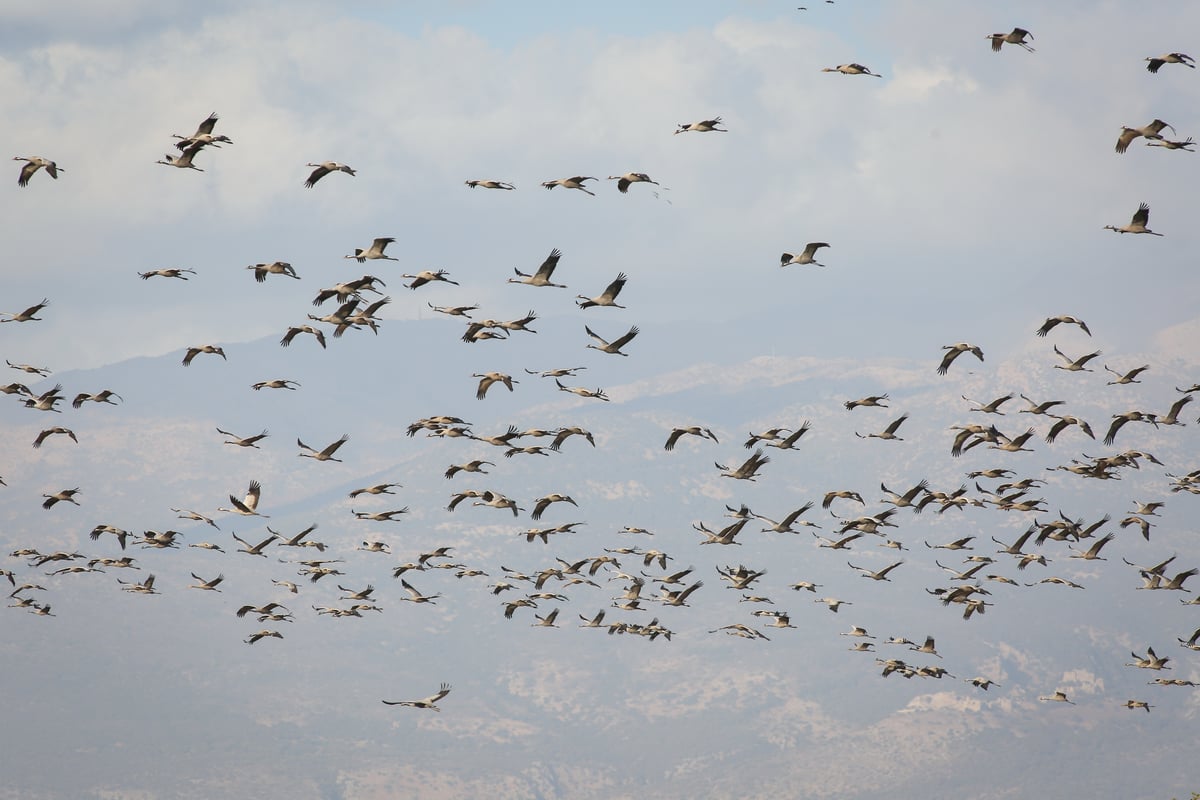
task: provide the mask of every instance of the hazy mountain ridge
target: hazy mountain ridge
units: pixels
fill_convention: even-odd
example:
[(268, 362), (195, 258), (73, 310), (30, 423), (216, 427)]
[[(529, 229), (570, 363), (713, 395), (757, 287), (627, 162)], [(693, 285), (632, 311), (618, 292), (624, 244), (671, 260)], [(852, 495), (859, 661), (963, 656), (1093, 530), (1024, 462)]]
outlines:
[[(644, 767), (629, 776), (615, 765), (580, 773), (564, 766), (556, 767), (553, 780), (501, 765), (523, 762), (512, 752), (471, 779), (460, 762), (414, 773), (373, 766), (368, 754), (355, 755), (363, 769), (343, 771), (335, 784), (343, 797), (371, 797), (373, 792), (404, 790), (415, 796), (477, 796), (480, 786), (508, 786), (515, 796), (613, 796), (613, 792), (632, 792), (649, 782), (660, 796), (738, 796), (749, 790), (757, 796), (869, 796), (905, 785), (920, 786), (921, 764), (953, 761), (956, 741), (980, 737), (1001, 724), (985, 722), (993, 714), (1002, 718), (1045, 714), (1035, 696), (1061, 686), (1084, 702), (1101, 679), (1058, 666), (1063, 658), (1013, 661), (1019, 650), (1010, 647), (992, 675), (1005, 687), (985, 696), (963, 683), (963, 654), (955, 656), (957, 681), (948, 677), (935, 685), (921, 679), (879, 678), (870, 654), (841, 654), (848, 642), (836, 635), (852, 622), (879, 619), (867, 627), (878, 632), (924, 636), (921, 630), (888, 631), (887, 619), (929, 616), (924, 630), (936, 633), (943, 652), (977, 650), (998, 627), (1007, 627), (1052, 598), (1095, 614), (1093, 593), (1078, 597), (1062, 587), (1039, 587), (1001, 594), (1002, 587), (993, 587), (995, 608), (979, 620), (962, 623), (956, 610), (940, 608), (934, 597), (917, 601), (918, 586), (946, 585), (946, 576), (934, 567), (921, 539), (936, 543), (972, 532), (1011, 540), (1028, 521), (1028, 516), (973, 509), (915, 516), (902, 509), (897, 534), (921, 552), (894, 554), (868, 546), (850, 553), (850, 560), (879, 567), (893, 554), (910, 562), (899, 569), (895, 586), (876, 586), (845, 570), (845, 559), (813, 549), (808, 535), (752, 534), (758, 524), (748, 526), (745, 545), (732, 554), (695, 547), (699, 538), (688, 526), (699, 518), (716, 525), (724, 502), (734, 505), (744, 501), (777, 516), (847, 479), (864, 491), (869, 510), (881, 508), (862, 475), (875, 473), (901, 491), (921, 477), (929, 477), (936, 488), (952, 489), (967, 469), (986, 465), (1020, 463), (1031, 473), (1045, 463), (1060, 463), (1084, 445), (1066, 435), (1055, 446), (1035, 445), (1036, 454), (967, 454), (956, 464), (948, 455), (950, 434), (943, 423), (948, 418), (966, 422), (976, 417), (958, 395), (987, 395), (986, 382), (1021, 381), (1001, 391), (1021, 390), (1032, 397), (1067, 396), (1072, 388), (1043, 363), (986, 362), (974, 369), (975, 375), (941, 379), (931, 374), (933, 364), (885, 366), (883, 373), (847, 362), (759, 357), (740, 367), (716, 368), (711, 364), (686, 367), (658, 378), (613, 385), (613, 404), (589, 403), (546, 390), (532, 375), (521, 379), (534, 385), (519, 387), (542, 398), (541, 404), (526, 412), (509, 403), (458, 404), (487, 412), (474, 427), (481, 432), (502, 430), (506, 419), (545, 426), (547, 417), (587, 426), (597, 437), (596, 449), (573, 439), (551, 457), (521, 456), (506, 461), (497, 449), (475, 443), (414, 439), (401, 435), (402, 427), (428, 410), (404, 407), (404, 391), (376, 382), (374, 396), (388, 398), (388, 411), (381, 419), (364, 410), (342, 420), (352, 437), (345, 450), (347, 464), (313, 464), (297, 459), (288, 434), (281, 431), (264, 441), (262, 451), (245, 452), (219, 444), (222, 438), (212, 430), (219, 418), (243, 419), (248, 426), (241, 435), (257, 430), (254, 407), (241, 398), (268, 401), (248, 388), (207, 394), (205, 421), (190, 421), (186, 404), (174, 408), (168, 395), (156, 418), (137, 423), (127, 421), (138, 401), (130, 399), (126, 407), (87, 409), (87, 437), (79, 445), (53, 440), (37, 451), (27, 446), (39, 418), (18, 408), (22, 425), (9, 427), (6, 443), (17, 458), (7, 470), (12, 479), (4, 497), (9, 519), (4, 547), (27, 544), (30, 527), (52, 518), (58, 532), (40, 541), (91, 552), (111, 552), (111, 544), (87, 542), (85, 534), (96, 521), (148, 519), (185, 531), (185, 543), (202, 537), (232, 546), (228, 533), (232, 528), (253, 541), (266, 532), (264, 521), (219, 519), (222, 531), (177, 520), (165, 508), (177, 504), (206, 512), (228, 493), (238, 493), (251, 475), (264, 481), (264, 512), (275, 514), (269, 522), (272, 528), (290, 533), (316, 520), (322, 524), (313, 537), (331, 542), (330, 556), (350, 558), (343, 585), (360, 587), (373, 580), (381, 597), (391, 598), (384, 615), (346, 621), (303, 619), (286, 629), (289, 661), (315, 657), (319, 651), (362, 647), (363, 637), (383, 636), (354, 659), (357, 670), (397, 645), (414, 656), (431, 646), (443, 651), (437, 660), (457, 660), (460, 666), (477, 661), (481, 652), (504, 653), (511, 677), (502, 681), (507, 708), (471, 710), (471, 686), (480, 682), (465, 675), (455, 679), (456, 692), (445, 701), (460, 722), (449, 723), (448, 711), (428, 721), (380, 714), (375, 708), (385, 686), (374, 692), (363, 688), (387, 679), (388, 670), (373, 666), (374, 679), (360, 678), (352, 694), (375, 711), (370, 726), (378, 737), (415, 725), (426, 737), (444, 734), (472, 743), (473, 748), (490, 747), (531, 754), (553, 730), (567, 724), (575, 742), (587, 742), (590, 728), (599, 725), (595, 746), (621, 750), (612, 734), (633, 724), (644, 734), (657, 729), (664, 746), (675, 738), (681, 725), (695, 730), (661, 751), (659, 770)], [(499, 563), (532, 570), (559, 555), (568, 560), (599, 552), (602, 546), (636, 543), (668, 550), (679, 562), (695, 559), (708, 588), (695, 594), (695, 610), (661, 609), (663, 623), (678, 632), (673, 642), (641, 641), (629, 634), (610, 636), (601, 631), (531, 631), (527, 613), (507, 622), (500, 617), (497, 600), (480, 585), (446, 575), (407, 573), (413, 582), (427, 592), (444, 591), (450, 596), (434, 609), (407, 608), (394, 601), (400, 589), (389, 573), (390, 566), (429, 546), (453, 542), (464, 561), (488, 567), (495, 580)], [(173, 615), (181, 632), (197, 624), (224, 657), (255, 662), (275, 659), (260, 644), (248, 652), (233, 630), (250, 630), (253, 626), (235, 625), (229, 610), (244, 601), (262, 602), (264, 595), (289, 602), (288, 594), (249, 588), (263, 580), (264, 561), (240, 556), (193, 552), (134, 552), (147, 568), (156, 567), (166, 596), (147, 600)], [(772, 642), (748, 642), (706, 633), (708, 628), (750, 617), (734, 601), (738, 593), (725, 590), (711, 572), (714, 563), (771, 564), (763, 586), (781, 608), (792, 607), (793, 623), (820, 635), (816, 641), (803, 632), (771, 631)], [(498, 485), (525, 504), (535, 495), (556, 489), (574, 492), (582, 508), (551, 507), (546, 520), (585, 519), (589, 522), (575, 534), (556, 537), (551, 545), (527, 544), (515, 533), (531, 524), (525, 516), (515, 520), (508, 512), (462, 506), (451, 515), (441, 510), (452, 491)], [(88, 608), (115, 606), (144, 619), (139, 627), (157, 629), (169, 618), (146, 606), (142, 598), (114, 595), (111, 575), (56, 579), (52, 588), (60, 629), (86, 624)], [(741, 459), (747, 455), (740, 432), (775, 424), (794, 425), (811, 418), (813, 428), (793, 453), (774, 451), (757, 485), (718, 479), (711, 461)], [(875, 720), (815, 728), (810, 721), (792, 721), (792, 714), (818, 714), (824, 704), (849, 700), (853, 690), (841, 683), (847, 674), (886, 704)], [(1137, 426), (1120, 437), (1152, 451), (1172, 470), (1186, 469), (1191, 430), (1169, 431)], [(30, 501), (15, 504), (14, 499), (51, 480), (68, 467), (84, 488), (83, 507), (43, 511)], [(307, 740), (309, 726), (331, 724), (325, 712), (279, 713), (270, 709), (282, 697), (246, 695), (245, 700), (272, 729), (290, 719), (294, 735)], [(843, 594), (858, 602), (835, 616), (812, 604), (808, 593), (791, 593), (784, 585), (803, 576), (835, 584), (821, 591)], [(1120, 481), (1120, 499), (1100, 503), (1119, 513), (1131, 492), (1144, 499), (1163, 494), (1162, 468), (1147, 468)], [(739, 771), (767, 770), (750, 785), (720, 777), (720, 742), (740, 729), (739, 738), (767, 746), (737, 748)], [(318, 420), (328, 401), (303, 386), (299, 391), (270, 395), (272, 406), (290, 405), (289, 421)], [(114, 382), (113, 388), (134, 398), (159, 375), (181, 369), (171, 356), (140, 361), (126, 383)], [(590, 614), (608, 604), (616, 583), (597, 589), (581, 586), (562, 607), (562, 624), (573, 627), (576, 613)], [(1069, 404), (1068, 409), (1098, 419), (1138, 401), (1122, 390), (1140, 387), (1109, 387), (1104, 394)], [(1067, 474), (1054, 482), (1053, 496), (1081, 508), (1093, 508), (1100, 497), (1091, 482)], [(673, 418), (680, 425), (699, 421), (722, 433), (719, 445), (684, 437), (674, 454), (660, 450)], [(229, 587), (242, 586), (234, 596), (212, 598), (183, 590), (189, 568), (203, 575), (225, 570)], [(839, 403), (854, 396), (864, 382), (892, 391), (892, 409), (846, 412)], [(1178, 535), (1180, 516), (1167, 516), (1152, 535), (1152, 551), (1181, 546), (1180, 564), (1200, 552)], [(388, 508), (411, 505), (411, 517), (396, 525), (361, 523), (350, 518), (349, 508)], [(904, 409), (914, 413), (903, 433), (907, 442), (860, 441), (853, 433), (875, 431)], [(463, 475), (449, 482), (440, 476), (446, 464), (480, 456), (497, 462), (493, 476)], [(1092, 577), (1092, 588), (1123, 593), (1138, 582), (1134, 572), (1105, 567)], [(404, 483), (395, 497), (345, 499), (345, 491), (380, 479)], [(678, 408), (691, 407), (691, 399), (716, 390), (724, 402), (711, 406), (707, 419), (678, 419)], [(1182, 630), (1190, 609), (1170, 609), (1177, 598), (1133, 598), (1145, 614), (1147, 603), (1177, 620), (1170, 635)], [(618, 703), (608, 687), (620, 672), (633, 667), (642, 687)], [(1182, 703), (1180, 710), (1191, 718), (1200, 706), (1186, 689), (1159, 689), (1159, 705)], [(1187, 382), (1186, 366), (1178, 371), (1154, 371), (1153, 397), (1170, 399), (1172, 381)], [(840, 667), (809, 669), (799, 685), (782, 667), (793, 657), (803, 664), (810, 660), (833, 659)], [(1137, 712), (1096, 709), (1082, 712), (1066, 725), (1114, 724), (1104, 721)], [(393, 556), (352, 552), (357, 541), (379, 535), (392, 544)], [(620, 540), (611, 533), (623, 525), (645, 523), (658, 533), (654, 538)], [(328, 579), (304, 589), (304, 603), (325, 603), (337, 596)], [(848, 748), (856, 754), (841, 779), (826, 769), (832, 758), (843, 758)], [(1002, 421), (1002, 429), (1027, 424), (1015, 399)], [(325, 666), (303, 680), (315, 690), (337, 674)], [(1168, 736), (1170, 717), (1160, 708), (1153, 717), (1160, 736)], [(1166, 514), (1184, 514), (1188, 497), (1170, 497)], [(1118, 540), (1137, 544), (1129, 553), (1143, 559), (1144, 544), (1127, 531)], [(603, 680), (593, 673), (600, 659), (618, 658)], [(1104, 668), (1133, 690), (1128, 669), (1113, 666)], [(1062, 637), (1047, 630), (1038, 648), (1061, 646)], [(48, 621), (22, 617), (18, 626), (32, 632)], [(801, 777), (817, 770), (825, 776), (820, 786), (807, 785)], [(552, 655), (566, 640), (573, 650), (571, 661)], [(333, 714), (345, 724), (354, 716), (342, 702)], [(747, 668), (746, 658), (775, 664), (774, 668)], [(583, 667), (576, 660), (581, 652), (592, 652), (592, 667)], [(829, 516), (810, 512), (808, 518), (830, 528)], [(698, 761), (689, 761), (686, 750), (712, 751)], [(243, 346), (247, 349), (278, 347), (269, 339)], [(59, 377), (73, 385), (90, 382), (69, 373)], [(262, 797), (293, 783), (279, 771), (280, 783)], [(640, 617), (609, 608), (611, 619)], [(100, 628), (92, 648), (111, 639)], [(1069, 379), (1083, 378), (1098, 388), (1097, 376), (1069, 375)], [(401, 638), (392, 633), (397, 616), (405, 633)], [(70, 601), (76, 592), (90, 598), (84, 605)], [(305, 707), (314, 697), (301, 693), (294, 698)], [(275, 564), (269, 572), (285, 576), (288, 568)], [(708, 775), (702, 783), (681, 776), (692, 774)], [(1088, 440), (1086, 452), (1105, 452)], [(532, 669), (521, 664), (528, 656), (537, 659)], [(1084, 565), (1066, 563), (1072, 576)], [(271, 548), (278, 557), (302, 557)], [(716, 740), (702, 731), (723, 730)], [(910, 599), (894, 608), (886, 608), (901, 597)], [(1067, 612), (1057, 624), (1065, 624), (1075, 612)], [(1140, 637), (1165, 642), (1163, 634)], [(441, 386), (453, 382), (449, 376), (437, 379)], [(804, 397), (815, 389), (820, 401)], [(780, 495), (797, 491), (801, 487), (794, 500)], [(848, 505), (842, 513), (862, 513)], [(465, 634), (447, 639), (448, 630)], [(775, 387), (764, 392), (764, 380)], [(788, 565), (800, 553), (800, 564)], [(223, 610), (213, 618), (214, 605)]]

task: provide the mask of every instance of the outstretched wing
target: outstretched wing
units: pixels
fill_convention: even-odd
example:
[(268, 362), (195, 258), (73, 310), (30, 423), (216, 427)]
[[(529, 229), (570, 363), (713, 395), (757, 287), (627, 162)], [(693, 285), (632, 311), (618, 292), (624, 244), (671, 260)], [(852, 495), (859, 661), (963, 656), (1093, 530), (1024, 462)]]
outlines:
[(425, 699), (423, 702), (431, 705), (448, 695), (451, 690), (450, 684), (445, 683), (440, 684), (440, 690), (435, 694)]
[(633, 326), (626, 334), (616, 340), (612, 344), (613, 348), (618, 350), (634, 338), (640, 333), (640, 330), (637, 326)]
[(536, 277), (543, 279), (548, 280), (556, 267), (561, 256), (561, 251), (555, 247), (536, 272)]

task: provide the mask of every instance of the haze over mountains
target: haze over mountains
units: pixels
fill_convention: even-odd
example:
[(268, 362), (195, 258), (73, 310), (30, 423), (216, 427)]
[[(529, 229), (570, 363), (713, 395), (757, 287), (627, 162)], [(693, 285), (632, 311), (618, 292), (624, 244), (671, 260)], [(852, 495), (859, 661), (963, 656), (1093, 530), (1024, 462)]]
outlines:
[[(1052, 346), (1029, 333), (1029, 348), (933, 374), (936, 352), (923, 363), (758, 355), (743, 360), (696, 361), (677, 325), (648, 326), (638, 356), (621, 360), (624, 382), (607, 384), (612, 402), (580, 401), (525, 373), (511, 395), (505, 390), (476, 401), (472, 382), (443, 354), (494, 344), (507, 362), (588, 365), (575, 383), (592, 384), (613, 356), (579, 352), (566, 344), (581, 315), (547, 317), (538, 333), (510, 342), (463, 345), (443, 319), (387, 322), (377, 337), (354, 331), (324, 353), (315, 346), (281, 349), (273, 338), (228, 345), (229, 361), (198, 361), (185, 371), (175, 354), (53, 376), (72, 392), (98, 386), (101, 375), (127, 399), (119, 406), (65, 413), (81, 444), (51, 440), (35, 451), (27, 443), (48, 415), (5, 404), (5, 548), (116, 550), (85, 535), (98, 522), (184, 531), (184, 542), (221, 542), (229, 552), (131, 550), (145, 571), (157, 572), (161, 597), (117, 594), (112, 574), (49, 577), (56, 620), (9, 611), (9, 685), (31, 690), (14, 693), (14, 718), (37, 720), (13, 746), (21, 761), (67, 751), (83, 767), (69, 790), (204, 796), (221, 785), (205, 766), (219, 760), (236, 789), (260, 796), (475, 796), (489, 788), (513, 796), (617, 796), (650, 789), (661, 796), (916, 796), (934, 763), (943, 775), (963, 774), (948, 790), (985, 798), (1028, 789), (1020, 772), (981, 767), (971, 754), (987, 750), (996, 764), (1050, 747), (1059, 759), (1099, 757), (1088, 740), (1067, 733), (1133, 724), (1142, 742), (1177, 755), (1178, 786), (1185, 787), (1188, 731), (1198, 707), (1190, 688), (1144, 686), (1150, 672), (1123, 667), (1127, 650), (1180, 653), (1169, 675), (1197, 678), (1173, 636), (1187, 636), (1195, 617), (1172, 593), (1143, 593), (1120, 558), (1149, 563), (1179, 553), (1178, 564), (1196, 564), (1200, 549), (1191, 539), (1187, 496), (1171, 496), (1149, 543), (1125, 529), (1105, 553), (1110, 561), (1057, 563), (1035, 575), (996, 568), (1023, 580), (1063, 574), (1088, 585), (1082, 593), (1064, 587), (992, 587), (995, 606), (967, 623), (922, 590), (948, 583), (924, 545), (977, 535), (977, 553), (990, 536), (1014, 540), (1031, 518), (1128, 512), (1129, 498), (1163, 497), (1164, 471), (1181, 471), (1195, 459), (1192, 429), (1123, 430), (1120, 443), (1152, 452), (1166, 465), (1124, 472), (1119, 483), (1050, 473), (1045, 515), (970, 509), (918, 515), (902, 509), (891, 535), (912, 549), (906, 554), (879, 547), (873, 536), (845, 554), (819, 549), (809, 535), (759, 534), (749, 525), (739, 548), (699, 547), (693, 521), (720, 527), (724, 504), (748, 503), (758, 513), (778, 517), (833, 488), (859, 488), (875, 512), (874, 482), (904, 488), (927, 478), (934, 488), (952, 489), (968, 470), (1002, 465), (1034, 477), (1097, 443), (1067, 435), (1031, 454), (972, 451), (950, 459), (951, 425), (977, 417), (959, 395), (989, 398), (1004, 391), (1069, 399), (1069, 409), (1099, 426), (1128, 406), (1163, 408), (1197, 366), (1174, 367), (1176, 353), (1128, 354), (1130, 360), (1155, 362), (1144, 386), (1104, 387), (1101, 376), (1054, 371), (1044, 352)], [(640, 544), (670, 552), (672, 570), (694, 563), (705, 584), (688, 609), (653, 609), (675, 633), (670, 642), (601, 631), (532, 629), (530, 612), (507, 621), (485, 584), (498, 578), (500, 564), (534, 572), (557, 557), (568, 560)], [(234, 618), (241, 602), (295, 601), (266, 582), (295, 570), (272, 561), (296, 558), (276, 546), (265, 561), (232, 552), (231, 529), (253, 542), (266, 535), (266, 525), (289, 535), (317, 521), (325, 557), (346, 558), (346, 576), (303, 583), (296, 622), (281, 641), (247, 647), (239, 641), (254, 626)], [(481, 444), (404, 435), (406, 424), (435, 411), (462, 412), (476, 430), (579, 424), (596, 435), (596, 448), (572, 438), (553, 456), (498, 457), (503, 451)], [(932, 635), (956, 679), (880, 678), (874, 655), (848, 652), (840, 633), (857, 623), (882, 639)], [(735, 621), (753, 621), (737, 593), (723, 588), (712, 567), (745, 563), (768, 571), (754, 590), (790, 612), (797, 630), (754, 643), (707, 631)], [(535, 522), (463, 503), (453, 514), (443, 510), (452, 490), (497, 488), (525, 505), (548, 491), (570, 491), (580, 508), (551, 507), (542, 524), (587, 520), (575, 533), (527, 544), (519, 532)], [(795, 453), (774, 451), (756, 484), (718, 479), (712, 460), (740, 461), (745, 431), (812, 420)], [(490, 578), (460, 579), (441, 571), (404, 574), (425, 592), (444, 592), (436, 607), (406, 607), (390, 568), (420, 552), (449, 543), (458, 561), (489, 571)], [(217, 516), (222, 530), (175, 520), (171, 506), (209, 512), (253, 477), (263, 481), (264, 522)], [(362, 619), (324, 620), (305, 607), (335, 602), (334, 585), (375, 585), (384, 613)], [(456, 688), (432, 717), (396, 717), (378, 698), (447, 680)], [(50, 511), (13, 500), (66, 475), (85, 488), (80, 506)], [(572, 589), (561, 607), (564, 628), (610, 604), (622, 583)], [(122, 751), (183, 735), (189, 755), (130, 773)], [(330, 440), (349, 432), (342, 464), (298, 460), (295, 438)], [(685, 437), (670, 454), (661, 450), (670, 426), (700, 420), (715, 430), (720, 444)], [(395, 525), (355, 521), (349, 509), (408, 506), (413, 510)], [(246, 434), (268, 427), (260, 453), (222, 445), (214, 427)], [(842, 400), (887, 387), (892, 408), (845, 411)], [(370, 366), (378, 354), (429, 341), (399, 371)], [(484, 457), (497, 463), (491, 475), (440, 476), (448, 464)], [(223, 595), (186, 590), (189, 572), (226, 575)], [(396, 497), (347, 499), (350, 489), (388, 480), (403, 484)], [(905, 410), (904, 442), (860, 441)], [(862, 580), (844, 562), (878, 568), (902, 558), (890, 584)], [(249, 389), (269, 373), (297, 376), (299, 391)], [(1047, 709), (1036, 697), (1063, 686), (1080, 707)], [(1151, 697), (1156, 708), (1146, 720), (1118, 705), (1125, 696)], [(834, 616), (811, 600), (833, 594), (853, 602)], [(1002, 685), (982, 694), (961, 679), (985, 673)], [(362, 539), (383, 539), (394, 556), (354, 550)], [(666, 349), (678, 367), (664, 374), (647, 368)], [(1087, 338), (1068, 330), (1057, 336), (1060, 347), (1080, 349)], [(618, 536), (623, 525), (645, 525), (653, 537)], [(792, 592), (795, 580), (818, 580), (818, 593)], [(1014, 401), (1001, 427), (1025, 425)], [(815, 508), (822, 535), (838, 522)], [(1172, 758), (1160, 755), (1159, 778), (1172, 774)], [(38, 780), (23, 783), (23, 797), (37, 795)], [(60, 776), (42, 797), (64, 792)]]

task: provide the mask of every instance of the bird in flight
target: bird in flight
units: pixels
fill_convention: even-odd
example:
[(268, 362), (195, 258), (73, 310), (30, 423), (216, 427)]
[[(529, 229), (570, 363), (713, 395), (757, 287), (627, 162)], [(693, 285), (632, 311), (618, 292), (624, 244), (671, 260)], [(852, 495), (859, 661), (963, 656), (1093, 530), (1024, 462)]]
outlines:
[(685, 132), (728, 132), (727, 129), (716, 127), (722, 124), (722, 118), (718, 116), (710, 120), (705, 120), (692, 123), (682, 123), (678, 125), (678, 129), (673, 133), (677, 134)]
[(473, 188), (480, 187), (490, 189), (512, 190), (516, 187), (510, 183), (500, 181), (487, 179), (489, 180), (468, 180), (464, 182), (468, 187)]
[(984, 37), (991, 40), (991, 47), (994, 52), (1000, 52), (1005, 43), (1017, 45), (1030, 52), (1036, 52), (1033, 48), (1025, 42), (1025, 38), (1034, 39), (1033, 35), (1028, 31), (1019, 27), (1015, 27), (1010, 33), (995, 33)]
[(416, 708), (429, 709), (440, 712), (440, 708), (436, 706), (436, 702), (448, 695), (451, 689), (450, 684), (442, 683), (439, 691), (435, 694), (420, 700), (402, 700), (398, 701), (382, 700), (381, 702), (387, 705), (407, 706)]
[(793, 264), (813, 264), (820, 267), (826, 266), (815, 260), (815, 255), (818, 249), (824, 247), (828, 248), (830, 245), (824, 242), (809, 242), (800, 254), (782, 253), (780, 260), (780, 266), (783, 267)]
[(1146, 234), (1157, 236), (1163, 236), (1163, 234), (1154, 232), (1147, 227), (1149, 220), (1150, 209), (1147, 203), (1140, 203), (1138, 210), (1132, 215), (1131, 222), (1127, 225), (1121, 226), (1105, 225), (1104, 229), (1112, 230), (1119, 233)]
[(36, 156), (30, 157), (21, 157), (19, 156), (12, 159), (27, 162), (21, 169), (18, 178), (18, 185), (22, 187), (27, 186), (30, 179), (37, 170), (43, 168), (53, 179), (57, 179), (59, 170), (65, 171), (65, 169), (57, 166), (56, 162)]
[(1168, 63), (1178, 63), (1193, 69), (1195, 68), (1194, 59), (1190, 56), (1186, 54), (1178, 52), (1174, 52), (1156, 57), (1148, 57), (1144, 60), (1148, 62), (1146, 69), (1153, 74), (1157, 74), (1162, 65)]
[(317, 163), (309, 163), (305, 166), (316, 167), (307, 179), (303, 185), (307, 188), (313, 188), (318, 181), (326, 175), (332, 172), (343, 172), (351, 176), (356, 176), (356, 171), (347, 165), (331, 161)]
[(640, 329), (636, 326), (632, 326), (628, 332), (622, 336), (610, 342), (602, 338), (585, 325), (585, 330), (589, 336), (596, 340), (600, 344), (587, 344), (588, 348), (596, 349), (606, 353), (627, 356), (627, 353), (620, 352), (620, 349), (640, 333)]
[(8, 319), (0, 320), (0, 323), (9, 322), (16, 322), (39, 321), (42, 319), (35, 316), (39, 311), (49, 305), (49, 301), (45, 298), (44, 300), (20, 312), (0, 312), (8, 315)]
[(823, 68), (821, 72), (836, 72), (845, 75), (867, 75), (875, 77), (883, 77), (880, 75), (872, 72), (868, 67), (855, 63), (841, 64), (833, 68)]

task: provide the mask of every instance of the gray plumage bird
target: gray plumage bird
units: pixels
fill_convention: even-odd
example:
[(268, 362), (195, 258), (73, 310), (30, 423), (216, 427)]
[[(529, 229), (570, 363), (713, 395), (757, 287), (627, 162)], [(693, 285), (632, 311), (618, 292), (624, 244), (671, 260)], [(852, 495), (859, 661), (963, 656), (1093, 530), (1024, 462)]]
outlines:
[(331, 172), (342, 172), (352, 176), (356, 176), (356, 171), (347, 165), (331, 161), (317, 163), (309, 163), (305, 166), (316, 167), (306, 180), (304, 184), (305, 188), (313, 188), (318, 181)]

